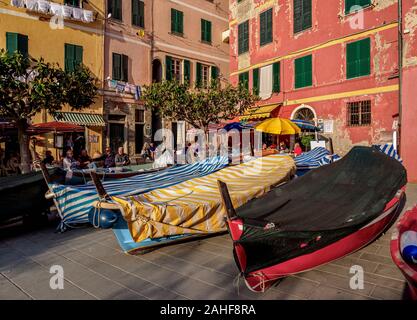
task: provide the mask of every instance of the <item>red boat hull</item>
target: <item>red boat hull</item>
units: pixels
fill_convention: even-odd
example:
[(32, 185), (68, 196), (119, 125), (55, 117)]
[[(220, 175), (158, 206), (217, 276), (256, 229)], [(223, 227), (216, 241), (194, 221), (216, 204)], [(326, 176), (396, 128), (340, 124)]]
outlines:
[(409, 230), (413, 230), (417, 231), (417, 206), (411, 210), (406, 212), (397, 225), (395, 230), (392, 236), (390, 250), (391, 248), (391, 255), (394, 262), (401, 271), (405, 277), (408, 283), (410, 292), (410, 296), (412, 300), (417, 300), (417, 265), (411, 265), (404, 261), (401, 255), (400, 242), (400, 238), (402, 233)]
[[(249, 289), (256, 292), (262, 292), (273, 284), (276, 280), (289, 275), (306, 271), (338, 259), (350, 254), (366, 246), (374, 241), (394, 223), (400, 213), (399, 206), (404, 196), (404, 192), (401, 190), (394, 199), (389, 202), (380, 216), (373, 221), (356, 232), (337, 241), (323, 248), (308, 254), (303, 255), (264, 269), (249, 273), (245, 277), (245, 281)], [(238, 219), (228, 221), (229, 231), (233, 240), (238, 240), (242, 234), (243, 226), (242, 220)], [(236, 258), (242, 270), (244, 270), (246, 265), (246, 256), (243, 248), (237, 242), (235, 245)]]

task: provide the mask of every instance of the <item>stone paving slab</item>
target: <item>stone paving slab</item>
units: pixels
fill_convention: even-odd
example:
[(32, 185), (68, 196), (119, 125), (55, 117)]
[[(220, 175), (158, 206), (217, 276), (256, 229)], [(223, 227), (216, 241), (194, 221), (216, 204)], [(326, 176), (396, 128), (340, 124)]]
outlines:
[[(111, 230), (98, 230), (91, 228), (70, 230), (62, 234), (54, 233), (53, 227), (35, 231), (19, 233), (0, 239), (0, 299), (183, 299), (270, 299), (274, 300), (321, 299), (403, 299), (406, 286), (404, 278), (391, 260), (389, 246), (392, 229), (371, 245), (342, 259), (303, 273), (284, 279), (262, 294), (254, 293), (247, 289), (242, 280), (237, 278), (238, 272), (232, 253), (232, 242), (227, 234), (161, 248), (143, 255), (133, 256), (124, 254), (119, 247)], [(64, 266), (65, 277), (64, 290), (52, 290), (49, 286), (50, 274), (49, 269), (54, 263)], [(363, 290), (354, 290), (349, 287), (350, 269), (354, 265), (363, 266), (365, 273), (365, 286)], [(408, 185), (406, 210), (417, 202), (417, 185)]]

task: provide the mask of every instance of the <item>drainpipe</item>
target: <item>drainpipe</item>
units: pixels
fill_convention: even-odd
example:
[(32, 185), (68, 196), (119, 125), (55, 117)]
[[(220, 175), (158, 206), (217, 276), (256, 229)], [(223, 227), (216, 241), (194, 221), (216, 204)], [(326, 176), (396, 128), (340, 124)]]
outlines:
[(402, 0), (398, 0), (398, 41), (399, 69), (399, 93), (398, 126), (398, 136), (397, 140), (399, 141), (397, 148), (397, 152), (401, 155), (401, 136), (402, 114), (402, 95), (403, 73), (403, 23), (402, 16), (403, 12), (402, 5)]

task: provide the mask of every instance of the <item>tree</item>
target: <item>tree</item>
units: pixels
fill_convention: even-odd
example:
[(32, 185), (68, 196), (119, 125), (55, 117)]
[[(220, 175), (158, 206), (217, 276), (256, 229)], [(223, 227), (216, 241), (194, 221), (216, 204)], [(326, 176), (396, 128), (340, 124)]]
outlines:
[(29, 138), (27, 131), (33, 116), (42, 110), (52, 113), (61, 110), (66, 103), (75, 111), (90, 106), (94, 101), (98, 89), (96, 85), (97, 81), (88, 68), (82, 65), (78, 66), (74, 71), (68, 72), (62, 70), (58, 65), (45, 62), (42, 58), (38, 60), (28, 58), (17, 52), (11, 54), (2, 49), (0, 53), (0, 116), (8, 119), (14, 123), (18, 130), (18, 138), (20, 147), (21, 163), (22, 172), (28, 172), (30, 168)]
[(212, 81), (208, 88), (197, 87), (192, 90), (187, 83), (182, 84), (177, 81), (165, 81), (156, 83), (144, 87), (144, 92), (142, 98), (146, 107), (160, 114), (162, 118), (173, 121), (178, 120), (182, 120), (188, 123), (197, 129), (201, 129), (207, 132), (209, 123), (219, 123), (223, 120), (228, 120), (242, 114), (249, 108), (255, 105), (259, 98), (252, 93), (242, 85), (235, 87), (229, 84), (224, 87), (221, 86), (219, 81)]

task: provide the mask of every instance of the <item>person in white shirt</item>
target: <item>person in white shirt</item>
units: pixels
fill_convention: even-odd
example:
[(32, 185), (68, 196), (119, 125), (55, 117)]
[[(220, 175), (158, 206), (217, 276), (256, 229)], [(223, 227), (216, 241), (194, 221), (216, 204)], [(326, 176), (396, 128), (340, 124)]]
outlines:
[(63, 160), (63, 169), (67, 171), (69, 171), (75, 169), (80, 163), (74, 159), (72, 150), (68, 150), (66, 153), (66, 157)]

